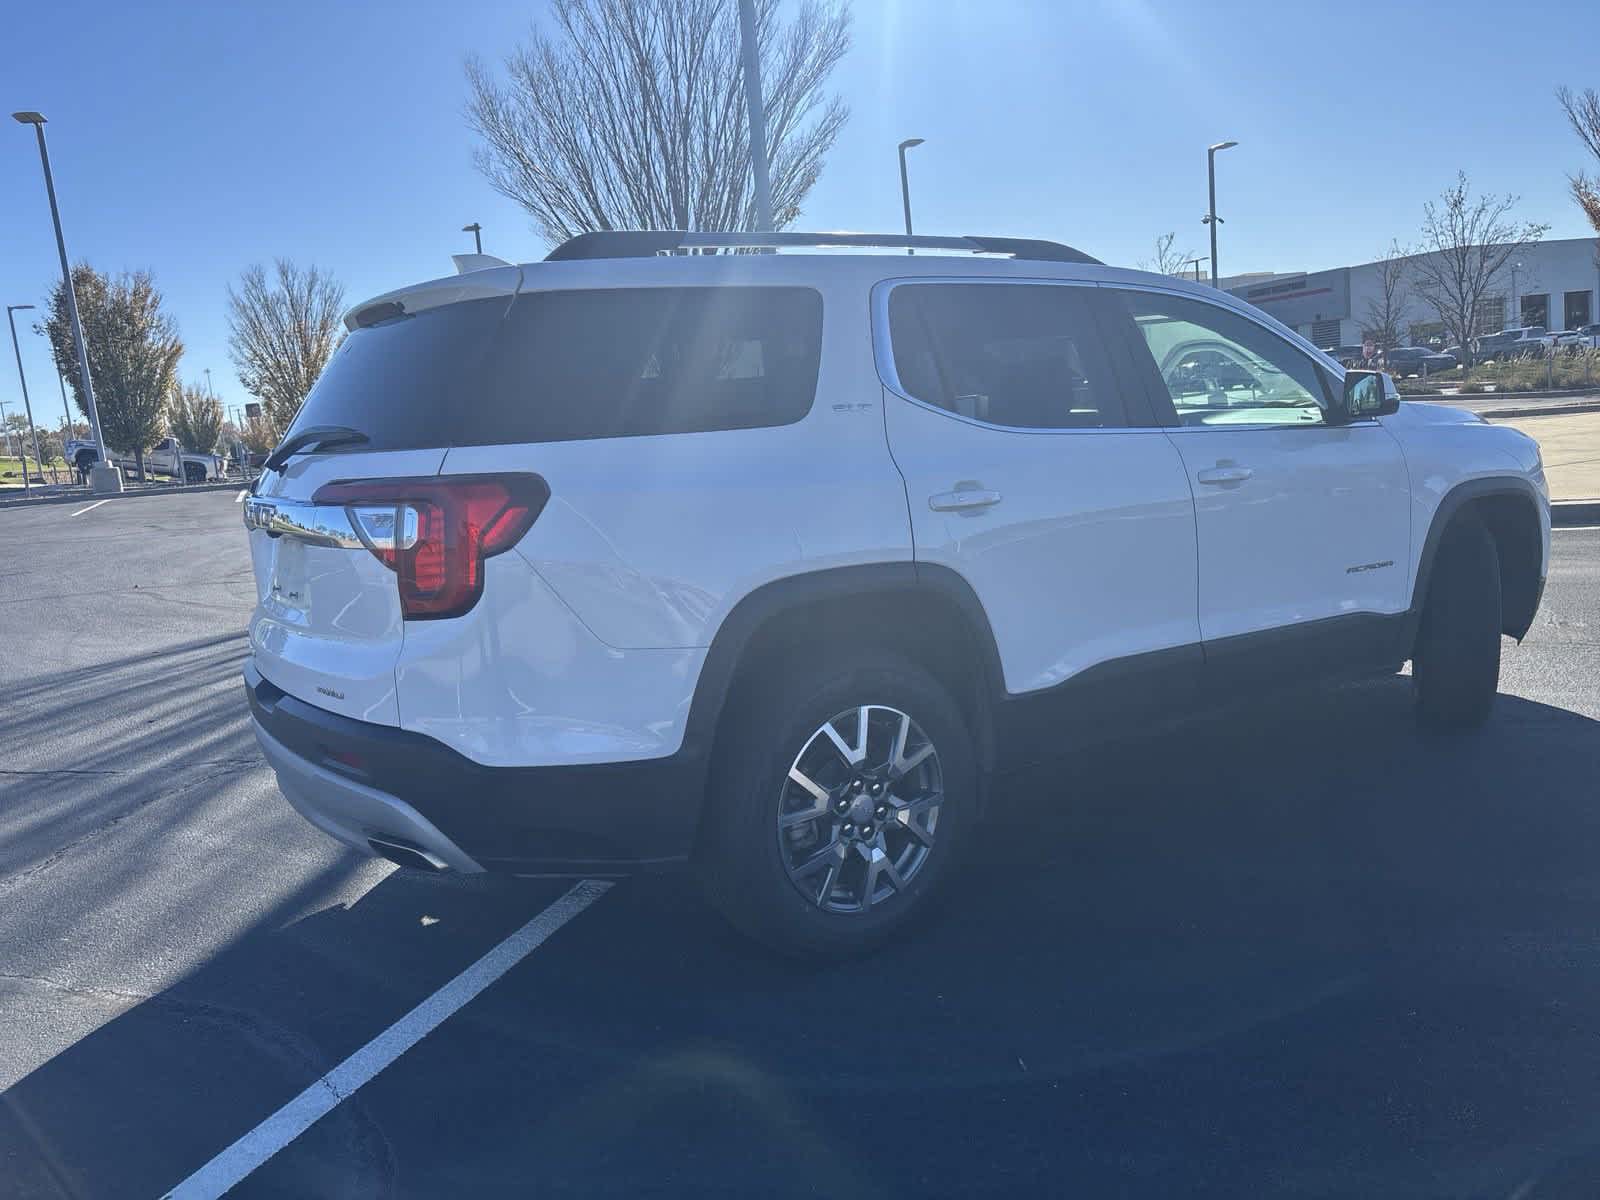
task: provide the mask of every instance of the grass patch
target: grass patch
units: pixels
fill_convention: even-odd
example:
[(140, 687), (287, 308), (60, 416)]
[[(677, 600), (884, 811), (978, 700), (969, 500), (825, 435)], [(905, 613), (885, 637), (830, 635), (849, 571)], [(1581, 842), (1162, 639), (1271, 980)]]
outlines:
[(1396, 380), (1401, 395), (1433, 394), (1443, 387), (1458, 388), (1465, 394), (1548, 390), (1591, 390), (1600, 386), (1600, 350), (1591, 349), (1577, 352), (1563, 350), (1548, 358), (1483, 363), (1467, 368), (1457, 368), (1432, 374), (1425, 380), (1420, 378)]
[[(42, 466), (29, 455), (27, 462), (29, 480), (35, 484), (65, 483), (72, 482), (75, 477), (69, 466), (61, 460), (47, 460)], [(0, 489), (23, 490), (23, 460), (13, 456), (0, 455)]]

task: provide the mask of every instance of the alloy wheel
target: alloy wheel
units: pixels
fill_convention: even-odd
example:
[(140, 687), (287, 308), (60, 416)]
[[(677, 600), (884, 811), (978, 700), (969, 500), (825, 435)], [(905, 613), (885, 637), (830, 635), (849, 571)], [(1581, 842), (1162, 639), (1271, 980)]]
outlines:
[(943, 796), (943, 774), (937, 749), (918, 724), (906, 713), (885, 705), (865, 705), (835, 714), (809, 737), (791, 766), (780, 792), (778, 812), (779, 849), (788, 877), (806, 898), (823, 910), (838, 913), (864, 913), (905, 889), (926, 863), (934, 843)]

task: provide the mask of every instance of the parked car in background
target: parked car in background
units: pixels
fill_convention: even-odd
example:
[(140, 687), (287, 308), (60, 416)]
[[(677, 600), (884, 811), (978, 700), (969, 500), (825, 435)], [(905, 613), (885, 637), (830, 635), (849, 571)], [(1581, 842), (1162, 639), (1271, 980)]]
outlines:
[(1345, 367), (1360, 366), (1363, 360), (1363, 346), (1358, 344), (1327, 347), (1323, 352)]
[[(144, 453), (144, 468), (147, 473), (177, 478), (181, 469), (185, 481), (192, 483), (226, 478), (226, 465), (222, 455), (184, 451), (180, 454), (176, 438), (168, 437)], [(84, 477), (98, 459), (98, 450), (94, 443), (70, 438), (65, 445), (65, 458)], [(112, 464), (129, 471), (137, 467), (137, 458), (133, 453), (111, 449), (110, 456)]]
[(1418, 346), (1391, 347), (1384, 355), (1385, 369), (1392, 375), (1402, 377), (1409, 375), (1429, 375), (1458, 366), (1458, 360), (1454, 355)]
[(1543, 326), (1531, 326), (1506, 329), (1480, 337), (1477, 342), (1477, 355), (1480, 360), (1506, 360), (1519, 358), (1540, 357), (1553, 347), (1556, 339)]
[(1600, 323), (1591, 323), (1580, 328), (1565, 330), (1555, 335), (1555, 346), (1564, 349), (1589, 349), (1600, 348)]

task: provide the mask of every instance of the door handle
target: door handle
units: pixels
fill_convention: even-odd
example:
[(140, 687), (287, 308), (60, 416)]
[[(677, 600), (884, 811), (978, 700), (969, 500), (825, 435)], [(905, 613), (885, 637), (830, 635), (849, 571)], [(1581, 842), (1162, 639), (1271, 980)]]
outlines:
[(982, 489), (960, 489), (930, 496), (928, 501), (930, 509), (937, 511), (972, 511), (995, 505), (1001, 501), (1002, 495), (998, 491)]
[(1219, 465), (1213, 468), (1200, 470), (1196, 476), (1197, 481), (1203, 484), (1217, 485), (1239, 483), (1250, 479), (1254, 473), (1250, 468), (1237, 465)]

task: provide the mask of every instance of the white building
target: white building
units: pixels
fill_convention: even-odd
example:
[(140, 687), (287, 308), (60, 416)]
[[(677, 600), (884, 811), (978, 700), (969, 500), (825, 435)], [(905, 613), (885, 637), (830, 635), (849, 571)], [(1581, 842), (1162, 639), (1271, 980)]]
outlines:
[[(1478, 334), (1518, 325), (1543, 326), (1550, 330), (1570, 329), (1600, 321), (1600, 252), (1593, 237), (1538, 242), (1520, 252), (1495, 281), (1500, 294), (1492, 296), (1480, 317)], [(1222, 287), (1296, 329), (1320, 347), (1359, 345), (1374, 325), (1371, 308), (1381, 300), (1381, 262), (1316, 272), (1223, 277)], [(1418, 294), (1409, 277), (1400, 285), (1403, 302), (1402, 338), (1412, 344), (1426, 344), (1430, 338), (1445, 337), (1437, 315)]]

